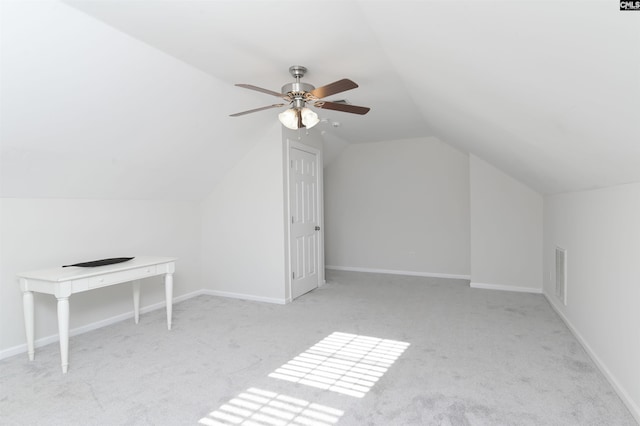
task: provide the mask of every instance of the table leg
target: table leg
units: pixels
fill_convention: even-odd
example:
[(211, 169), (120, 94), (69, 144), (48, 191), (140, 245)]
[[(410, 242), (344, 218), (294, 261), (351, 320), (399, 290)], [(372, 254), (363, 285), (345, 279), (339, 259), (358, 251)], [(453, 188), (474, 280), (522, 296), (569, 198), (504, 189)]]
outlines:
[(168, 272), (165, 276), (165, 288), (166, 302), (167, 320), (167, 324), (168, 330), (171, 330), (172, 322), (172, 306), (173, 284), (173, 274)]
[(134, 314), (134, 318), (135, 324), (139, 324), (139, 314), (140, 292), (140, 281), (136, 280), (132, 282), (133, 286), (133, 294)]
[(23, 308), (25, 327), (26, 337), (27, 341), (28, 355), (30, 361), (34, 361), (34, 296), (32, 291), (23, 291)]
[(57, 298), (58, 302), (57, 304), (58, 322), (61, 360), (62, 372), (67, 374), (68, 366), (69, 331), (69, 298), (67, 297)]

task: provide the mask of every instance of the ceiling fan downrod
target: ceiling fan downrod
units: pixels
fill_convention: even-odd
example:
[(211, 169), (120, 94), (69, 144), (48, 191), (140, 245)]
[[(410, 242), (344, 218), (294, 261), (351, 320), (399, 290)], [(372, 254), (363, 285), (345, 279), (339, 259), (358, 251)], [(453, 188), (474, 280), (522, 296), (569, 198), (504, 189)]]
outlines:
[(295, 82), (286, 84), (282, 87), (281, 91), (283, 95), (289, 95), (292, 100), (293, 107), (298, 108), (303, 108), (308, 100), (307, 95), (316, 88), (312, 85), (307, 83), (300, 82), (300, 79), (304, 76), (307, 71), (306, 67), (298, 65), (294, 65), (289, 68), (289, 72), (296, 80)]

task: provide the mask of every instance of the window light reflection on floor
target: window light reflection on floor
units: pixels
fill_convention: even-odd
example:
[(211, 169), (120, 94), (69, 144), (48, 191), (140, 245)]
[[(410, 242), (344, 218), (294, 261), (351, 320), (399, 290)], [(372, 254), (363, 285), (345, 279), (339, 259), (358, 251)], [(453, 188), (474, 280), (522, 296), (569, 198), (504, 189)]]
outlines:
[(254, 388), (250, 388), (219, 408), (200, 420), (198, 423), (209, 426), (229, 426), (233, 425), (254, 426), (334, 426), (345, 412), (336, 409), (289, 396)]
[(362, 398), (406, 349), (410, 343), (345, 333), (335, 332), (273, 372), (268, 377), (276, 378)]

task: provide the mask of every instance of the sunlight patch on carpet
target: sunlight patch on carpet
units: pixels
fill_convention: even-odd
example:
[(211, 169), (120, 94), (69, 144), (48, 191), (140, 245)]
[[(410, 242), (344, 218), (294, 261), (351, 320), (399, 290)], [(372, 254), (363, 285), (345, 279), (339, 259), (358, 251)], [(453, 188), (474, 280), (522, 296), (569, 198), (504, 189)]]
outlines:
[(280, 379), (361, 398), (366, 394), (408, 347), (410, 343), (338, 332), (334, 332), (327, 337), (270, 374), (269, 377)]
[(250, 388), (200, 420), (198, 423), (209, 426), (229, 426), (233, 425), (254, 426), (263, 426), (267, 425), (280, 426), (334, 426), (345, 412), (340, 410), (281, 394), (256, 388)]

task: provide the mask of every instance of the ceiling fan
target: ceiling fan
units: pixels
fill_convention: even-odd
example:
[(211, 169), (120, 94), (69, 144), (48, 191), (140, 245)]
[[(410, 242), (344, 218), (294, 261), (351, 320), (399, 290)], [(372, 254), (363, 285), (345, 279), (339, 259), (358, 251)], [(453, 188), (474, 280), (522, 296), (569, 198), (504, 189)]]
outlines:
[(289, 68), (290, 74), (295, 78), (295, 82), (286, 84), (282, 88), (280, 93), (248, 84), (236, 84), (236, 86), (265, 93), (283, 99), (287, 103), (280, 103), (232, 114), (230, 116), (235, 117), (268, 109), (282, 107), (289, 104), (290, 108), (279, 114), (279, 121), (289, 129), (310, 128), (316, 125), (319, 121), (317, 114), (305, 106), (307, 102), (318, 108), (338, 111), (363, 115), (369, 112), (370, 108), (348, 104), (343, 102), (332, 102), (322, 100), (323, 98), (359, 87), (356, 83), (348, 79), (342, 79), (318, 88), (310, 84), (299, 82), (308, 70), (302, 66), (296, 65)]

